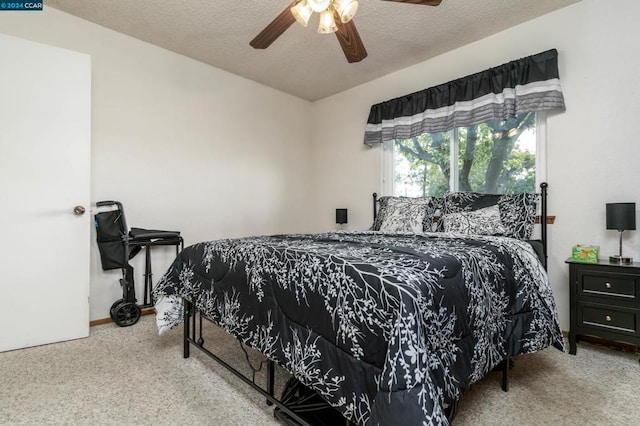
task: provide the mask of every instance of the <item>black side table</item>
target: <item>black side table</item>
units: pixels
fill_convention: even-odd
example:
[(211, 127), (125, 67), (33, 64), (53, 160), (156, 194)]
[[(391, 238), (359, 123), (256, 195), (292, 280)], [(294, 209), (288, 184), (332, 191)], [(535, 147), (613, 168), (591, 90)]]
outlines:
[(570, 304), (571, 310), (569, 340), (571, 354), (576, 355), (576, 345), (580, 335), (590, 335), (613, 341), (617, 341), (640, 346), (640, 263), (634, 263), (630, 265), (611, 264), (606, 260), (599, 260), (598, 264), (574, 262), (570, 257), (565, 262), (569, 264), (570, 272)]

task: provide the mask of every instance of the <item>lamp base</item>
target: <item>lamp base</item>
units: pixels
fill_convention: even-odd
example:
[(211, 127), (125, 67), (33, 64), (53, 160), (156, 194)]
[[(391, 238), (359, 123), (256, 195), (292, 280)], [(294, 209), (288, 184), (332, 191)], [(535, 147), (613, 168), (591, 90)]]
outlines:
[(633, 259), (631, 257), (627, 257), (618, 255), (614, 255), (609, 257), (609, 262), (612, 264), (620, 264), (629, 265), (633, 263)]

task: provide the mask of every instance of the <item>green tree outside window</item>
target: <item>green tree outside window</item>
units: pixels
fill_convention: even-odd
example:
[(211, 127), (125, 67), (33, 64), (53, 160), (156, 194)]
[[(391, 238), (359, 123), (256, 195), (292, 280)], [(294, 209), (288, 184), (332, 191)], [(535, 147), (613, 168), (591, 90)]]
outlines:
[[(440, 196), (448, 190), (469, 191), (495, 194), (525, 192), (535, 192), (535, 182), (536, 160), (535, 148), (536, 116), (532, 111), (503, 121), (492, 120), (470, 127), (458, 128), (451, 132), (424, 134), (408, 139), (394, 141), (394, 179), (395, 195), (420, 196)], [(451, 156), (458, 151), (456, 166), (458, 188), (450, 188), (451, 164)]]

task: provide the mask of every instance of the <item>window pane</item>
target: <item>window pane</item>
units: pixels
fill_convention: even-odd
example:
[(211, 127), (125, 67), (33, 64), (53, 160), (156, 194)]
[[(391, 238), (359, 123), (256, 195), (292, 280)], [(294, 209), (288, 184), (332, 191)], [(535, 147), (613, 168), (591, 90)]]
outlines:
[(449, 189), (450, 163), (450, 132), (432, 134), (424, 134), (407, 140), (397, 140), (394, 144), (394, 195), (401, 196), (440, 196)]
[(521, 192), (535, 192), (535, 175), (536, 165), (535, 154), (536, 148), (535, 113), (527, 113), (503, 121), (491, 120), (472, 127), (456, 129), (455, 133), (459, 144), (458, 169), (458, 190), (497, 194)]
[[(424, 134), (407, 140), (396, 140), (394, 144), (393, 158), (394, 196), (440, 196), (448, 190), (498, 194), (506, 193), (535, 192), (536, 170), (536, 113), (526, 113), (504, 121), (492, 120), (470, 127), (458, 128), (451, 132)], [(449, 188), (451, 173), (457, 177), (457, 187)], [(450, 169), (452, 155), (454, 170)]]

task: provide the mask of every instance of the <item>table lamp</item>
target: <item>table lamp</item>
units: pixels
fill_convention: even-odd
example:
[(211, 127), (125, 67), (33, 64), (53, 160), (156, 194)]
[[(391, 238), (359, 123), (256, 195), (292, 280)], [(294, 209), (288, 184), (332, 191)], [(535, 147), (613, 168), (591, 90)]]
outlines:
[(340, 208), (336, 209), (336, 223), (340, 225), (340, 229), (342, 229), (343, 224), (347, 223), (347, 209), (345, 208)]
[(619, 241), (619, 254), (609, 257), (610, 263), (623, 264), (631, 264), (634, 260), (630, 257), (624, 257), (622, 254), (622, 234), (624, 230), (636, 230), (636, 210), (635, 203), (606, 203), (606, 229), (613, 229), (618, 230), (620, 234)]

